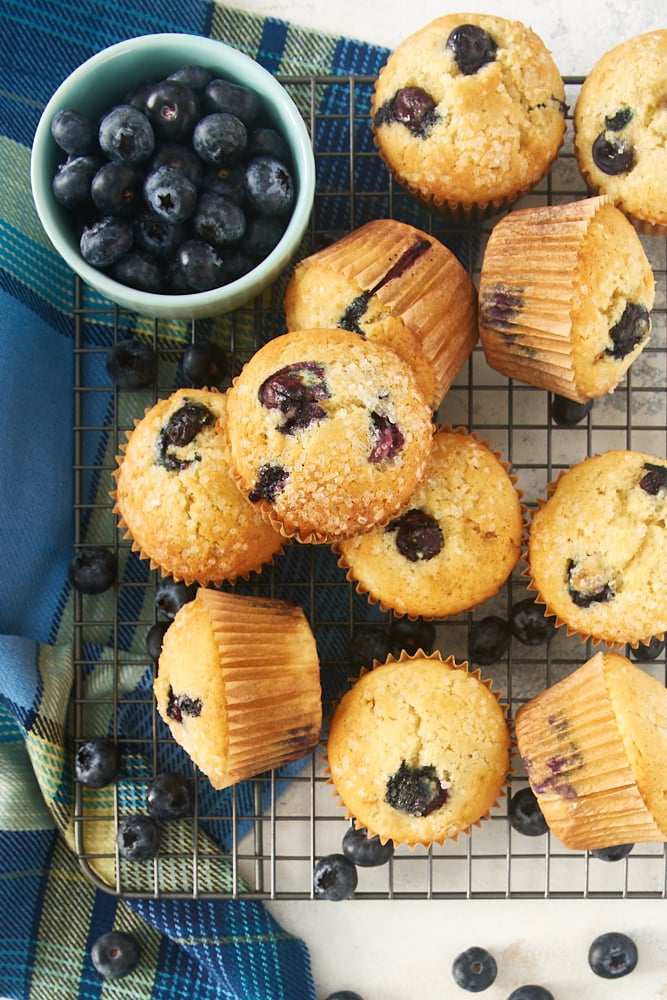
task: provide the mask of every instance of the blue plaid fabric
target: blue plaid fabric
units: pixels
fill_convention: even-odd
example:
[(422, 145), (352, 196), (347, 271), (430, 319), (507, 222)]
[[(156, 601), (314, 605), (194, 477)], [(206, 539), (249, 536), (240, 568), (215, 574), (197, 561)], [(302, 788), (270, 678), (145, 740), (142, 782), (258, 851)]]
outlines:
[[(3, 431), (0, 435), (0, 547), (3, 563), (0, 579), (0, 995), (11, 1000), (87, 1000), (107, 994), (103, 980), (94, 970), (88, 953), (95, 938), (112, 927), (133, 932), (142, 945), (140, 968), (112, 987), (116, 998), (171, 998), (184, 995), (199, 1000), (315, 1000), (307, 945), (284, 932), (261, 903), (250, 900), (123, 899), (99, 889), (83, 876), (72, 846), (72, 782), (68, 707), (73, 681), (71, 597), (65, 577), (72, 550), (72, 333), (73, 281), (43, 233), (32, 203), (29, 178), (30, 145), (43, 105), (70, 70), (100, 49), (126, 37), (162, 31), (179, 31), (218, 37), (242, 50), (276, 74), (338, 73), (376, 74), (387, 56), (387, 51), (343, 38), (318, 34), (278, 20), (249, 15), (227, 5), (203, 0), (5, 0), (0, 10), (0, 398)], [(333, 232), (366, 221), (348, 218), (348, 206), (332, 198), (324, 225)], [(118, 722), (130, 731), (145, 725), (140, 697)], [(379, 166), (375, 159), (354, 182), (372, 187)], [(316, 139), (321, 148), (336, 144), (335, 123)], [(104, 343), (109, 332), (99, 325), (87, 332), (93, 342)], [(322, 106), (335, 112), (335, 91), (324, 88)], [(106, 446), (101, 438), (88, 444), (95, 455)], [(146, 677), (139, 677), (136, 691), (146, 692)], [(358, 138), (370, 150), (368, 133)], [(336, 161), (331, 171), (349, 169)], [(225, 868), (217, 874), (224, 889)], [(134, 563), (125, 572), (142, 572)], [(342, 178), (331, 176), (333, 189)], [(99, 412), (101, 426), (109, 415)]]

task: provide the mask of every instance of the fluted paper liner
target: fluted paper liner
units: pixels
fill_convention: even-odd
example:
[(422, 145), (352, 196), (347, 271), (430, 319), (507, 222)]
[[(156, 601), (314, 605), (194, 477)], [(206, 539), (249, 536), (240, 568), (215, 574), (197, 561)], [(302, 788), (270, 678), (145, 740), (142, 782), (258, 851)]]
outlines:
[[(573, 202), (510, 213), (495, 226), (489, 238), (483, 260), (480, 281), (479, 333), (485, 356), (490, 367), (510, 377), (580, 402), (588, 399), (577, 390), (570, 339), (572, 306), (580, 251), (591, 221), (602, 206), (610, 203), (606, 195)], [(521, 308), (515, 308), (514, 298), (520, 292)], [(508, 301), (502, 301), (503, 289)]]
[(319, 741), (322, 721), (322, 711), (319, 663), (315, 640), (303, 611), (297, 606), (278, 599), (254, 597), (201, 588), (195, 597), (211, 626), (219, 657), (219, 667), (224, 703), (225, 759), (214, 771), (202, 760), (194, 760), (216, 788), (222, 788), (304, 757)]
[[(473, 827), (480, 827), (484, 821), (490, 818), (492, 810), (497, 807), (502, 799), (507, 797), (508, 782), (513, 769), (511, 761), (512, 743), (508, 726), (506, 732), (506, 746), (500, 748), (507, 756), (507, 765), (498, 779), (496, 792), (480, 806), (478, 815), (474, 820), (451, 827), (434, 836), (425, 835), (409, 837), (393, 836), (390, 829), (377, 829), (368, 818), (354, 812), (346, 801), (329, 757), (329, 742), (327, 741), (324, 758), (327, 781), (332, 787), (332, 793), (344, 810), (346, 818), (353, 820), (356, 829), (366, 829), (368, 837), (377, 835), (382, 843), (393, 842), (395, 847), (405, 844), (411, 851), (419, 845), (426, 848), (435, 843), (442, 845), (447, 840), (457, 840), (460, 834), (469, 835)], [(436, 661), (451, 669), (462, 671), (486, 688), (493, 700), (499, 707), (506, 725), (508, 708), (501, 700), (500, 693), (492, 689), (492, 681), (482, 678), (480, 669), (470, 670), (468, 661), (456, 662), (452, 656), (444, 658), (438, 650), (427, 655), (422, 649), (411, 655), (403, 650), (398, 658), (391, 655), (382, 663), (375, 661), (371, 670), (363, 669), (358, 679), (352, 681), (350, 692), (374, 671), (391, 669), (396, 664), (413, 664), (415, 670), (419, 670), (419, 661)], [(328, 728), (330, 733), (341, 702), (334, 709)], [(369, 764), (361, 755), (358, 762), (361, 769)]]
[[(605, 657), (622, 659), (619, 654), (598, 652), (581, 667), (522, 706), (517, 713), (515, 727), (518, 748), (530, 782), (550, 829), (567, 848), (588, 850), (628, 843), (667, 840), (667, 832), (660, 829), (650, 812), (638, 786), (622, 738), (605, 679)], [(642, 669), (627, 662), (634, 671)]]
[[(452, 252), (433, 236), (409, 224), (390, 219), (376, 219), (362, 226), (330, 246), (306, 258), (298, 264), (287, 286), (285, 301), (288, 325), (292, 314), (303, 320), (302, 309), (309, 310), (314, 304), (309, 301), (299, 304), (298, 275), (314, 267), (337, 273), (359, 288), (359, 294), (372, 293), (392, 316), (400, 319), (414, 336), (423, 356), (422, 362), (433, 380), (431, 406), (436, 409), (477, 342), (477, 292), (471, 277)], [(413, 357), (405, 356), (405, 360), (414, 365), (417, 376), (421, 373)], [(400, 352), (394, 343), (389, 344), (395, 351)], [(311, 325), (301, 322), (299, 326)]]
[[(338, 557), (338, 566), (345, 571), (347, 581), (352, 584), (360, 595), (367, 598), (369, 605), (377, 605), (383, 613), (391, 612), (398, 617), (406, 617), (411, 620), (422, 618), (428, 621), (436, 619), (443, 621), (463, 611), (470, 611), (499, 592), (520, 559), (528, 522), (528, 509), (523, 501), (524, 493), (517, 485), (518, 477), (511, 470), (511, 464), (504, 459), (500, 451), (493, 449), (490, 443), (480, 437), (478, 433), (465, 427), (440, 424), (435, 427), (434, 440), (439, 432), (453, 433), (472, 438), (489, 451), (497, 460), (505, 471), (518, 497), (521, 520), (521, 536), (516, 561), (503, 579), (498, 579), (496, 589), (490, 589), (473, 604), (465, 607), (457, 607), (446, 614), (430, 614), (421, 609), (408, 610), (378, 593), (364, 581), (362, 572), (354, 562), (346, 557), (344, 542), (337, 542), (332, 545), (332, 550)], [(412, 502), (408, 500), (403, 510), (409, 510)], [(421, 482), (428, 479), (428, 466)], [(410, 595), (406, 594), (406, 602), (410, 601)], [(378, 530), (382, 530), (387, 524), (383, 524)]]

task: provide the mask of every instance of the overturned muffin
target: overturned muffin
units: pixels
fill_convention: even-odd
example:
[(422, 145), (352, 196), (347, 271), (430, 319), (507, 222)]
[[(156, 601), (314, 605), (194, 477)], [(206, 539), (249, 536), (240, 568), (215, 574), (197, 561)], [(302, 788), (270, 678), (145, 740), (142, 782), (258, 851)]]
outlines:
[(580, 402), (599, 397), (615, 388), (649, 340), (655, 291), (653, 272), (636, 231), (621, 212), (605, 198), (590, 198), (566, 204), (522, 209), (511, 212), (493, 228), (482, 261), (479, 298), (479, 334), (488, 365), (507, 376)]
[(529, 586), (538, 593), (537, 601), (546, 605), (545, 614), (556, 616), (556, 625), (565, 625), (568, 631), (613, 646), (647, 644), (653, 636), (663, 637), (667, 624), (667, 460), (633, 451), (615, 450), (584, 459), (548, 486), (547, 499), (540, 499), (530, 521), (527, 548)]
[(413, 367), (423, 393), (433, 410), (437, 409), (449, 387), (477, 341), (477, 293), (471, 277), (452, 252), (434, 237), (406, 223), (388, 219), (378, 219), (368, 223), (326, 248), (297, 263), (287, 285), (284, 302), (287, 328), (291, 330), (340, 327), (389, 346)]
[(194, 600), (182, 606), (165, 634), (154, 689), (158, 712), (173, 736), (218, 790), (305, 756), (318, 743), (322, 718), (319, 663), (315, 640), (303, 611), (291, 603), (273, 599), (249, 597), (200, 587)]
[(325, 542), (368, 530), (397, 513), (422, 478), (432, 446), (432, 412), (421, 393), (413, 370), (389, 348), (342, 329), (293, 331), (270, 340), (248, 361), (229, 390), (226, 432), (229, 461), (241, 489), (262, 515), (287, 536), (302, 542)]
[(485, 14), (455, 13), (439, 17), (404, 40), (389, 57), (377, 80), (372, 101), (372, 127), (379, 154), (395, 178), (417, 199), (451, 217), (485, 216), (504, 207), (532, 188), (547, 172), (558, 153), (565, 131), (565, 91), (560, 73), (541, 39), (523, 23)]

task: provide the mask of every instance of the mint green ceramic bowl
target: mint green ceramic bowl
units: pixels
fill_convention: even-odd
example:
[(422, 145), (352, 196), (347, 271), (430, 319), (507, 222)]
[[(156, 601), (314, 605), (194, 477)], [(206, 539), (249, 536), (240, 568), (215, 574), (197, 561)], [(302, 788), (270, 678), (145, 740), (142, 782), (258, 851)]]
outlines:
[[(75, 69), (56, 90), (44, 109), (34, 136), (31, 158), (31, 179), (33, 199), (44, 230), (55, 248), (73, 270), (88, 284), (110, 300), (133, 311), (154, 317), (187, 319), (209, 317), (227, 312), (250, 301), (277, 278), (294, 259), (310, 218), (315, 188), (315, 166), (310, 138), (302, 116), (286, 90), (273, 75), (248, 56), (218, 40), (188, 34), (164, 33), (131, 38), (99, 52)], [(52, 177), (63, 156), (51, 136), (50, 124), (55, 112), (66, 107), (75, 108), (90, 116), (96, 117), (115, 103), (134, 85), (144, 80), (165, 76), (182, 65), (204, 65), (222, 77), (250, 88), (260, 96), (267, 120), (281, 132), (291, 149), (296, 190), (294, 209), (285, 233), (270, 254), (249, 273), (219, 288), (186, 295), (153, 294), (127, 287), (86, 263), (80, 254), (78, 241), (66, 212), (54, 199), (51, 188)]]

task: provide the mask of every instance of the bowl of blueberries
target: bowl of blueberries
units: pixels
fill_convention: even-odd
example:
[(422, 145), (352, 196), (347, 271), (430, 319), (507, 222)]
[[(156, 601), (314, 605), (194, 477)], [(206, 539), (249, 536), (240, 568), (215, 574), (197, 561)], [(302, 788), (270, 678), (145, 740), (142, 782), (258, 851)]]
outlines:
[(130, 38), (100, 51), (76, 68), (61, 84), (43, 109), (32, 144), (31, 179), (33, 198), (42, 226), (55, 249), (85, 283), (116, 304), (151, 317), (188, 319), (215, 316), (244, 305), (270, 285), (295, 258), (309, 222), (315, 190), (315, 165), (309, 134), (300, 111), (280, 81), (249, 56), (218, 40), (189, 34), (163, 33)]

